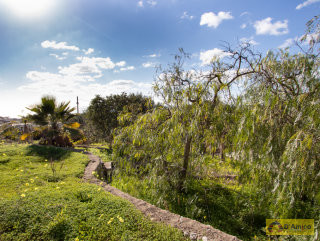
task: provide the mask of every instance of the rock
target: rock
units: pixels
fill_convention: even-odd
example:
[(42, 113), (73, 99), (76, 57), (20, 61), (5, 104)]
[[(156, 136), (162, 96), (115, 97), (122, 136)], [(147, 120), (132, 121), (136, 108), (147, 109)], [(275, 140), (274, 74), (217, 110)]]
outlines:
[(197, 240), (197, 234), (195, 233), (190, 233), (190, 239), (193, 240)]
[(184, 231), (184, 236), (187, 237), (189, 236), (189, 233), (186, 231)]
[(207, 241), (208, 240), (206, 236), (203, 236), (202, 239), (202, 241)]

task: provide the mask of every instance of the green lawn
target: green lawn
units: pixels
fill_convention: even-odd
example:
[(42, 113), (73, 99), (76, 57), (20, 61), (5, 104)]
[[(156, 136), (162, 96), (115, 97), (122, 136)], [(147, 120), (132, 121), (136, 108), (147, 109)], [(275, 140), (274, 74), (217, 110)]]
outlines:
[(23, 145), (0, 144), (0, 240), (184, 240), (182, 233), (175, 229), (162, 225), (153, 223), (148, 220), (128, 202), (103, 191), (100, 187), (82, 182), (81, 177), (88, 160), (86, 155), (52, 147)]

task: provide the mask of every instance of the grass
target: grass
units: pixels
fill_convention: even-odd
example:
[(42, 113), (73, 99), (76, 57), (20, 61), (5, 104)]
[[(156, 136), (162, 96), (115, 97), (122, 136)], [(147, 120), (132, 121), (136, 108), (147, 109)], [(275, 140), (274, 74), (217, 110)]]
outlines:
[(153, 223), (146, 218), (128, 202), (103, 191), (99, 186), (83, 183), (80, 179), (88, 160), (85, 154), (52, 147), (25, 145), (14, 145), (0, 144), (0, 240), (185, 240), (181, 232), (165, 225)]
[[(191, 178), (187, 181), (185, 193), (177, 193), (167, 189), (164, 193), (159, 191), (154, 178), (147, 177), (130, 176), (123, 173), (115, 175), (111, 184), (117, 188), (134, 196), (175, 213), (197, 220), (203, 223), (208, 224), (229, 234), (234, 235), (244, 240), (254, 240), (256, 236), (260, 240), (269, 240), (263, 231), (267, 216), (263, 208), (260, 209), (255, 202), (257, 198), (252, 191), (245, 187), (240, 185), (236, 180), (231, 181), (208, 175), (198, 179)], [(224, 175), (237, 173), (237, 169), (231, 165), (228, 159), (222, 163), (216, 158), (209, 163), (208, 173), (212, 172), (218, 175)]]

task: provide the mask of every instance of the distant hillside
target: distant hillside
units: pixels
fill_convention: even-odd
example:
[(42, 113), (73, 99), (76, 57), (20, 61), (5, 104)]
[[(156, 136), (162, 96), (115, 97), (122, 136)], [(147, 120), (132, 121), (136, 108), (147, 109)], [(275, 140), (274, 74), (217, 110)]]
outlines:
[(15, 121), (13, 122), (21, 122), (21, 119), (15, 118), (5, 117), (1, 117), (0, 115), (0, 125), (6, 123)]

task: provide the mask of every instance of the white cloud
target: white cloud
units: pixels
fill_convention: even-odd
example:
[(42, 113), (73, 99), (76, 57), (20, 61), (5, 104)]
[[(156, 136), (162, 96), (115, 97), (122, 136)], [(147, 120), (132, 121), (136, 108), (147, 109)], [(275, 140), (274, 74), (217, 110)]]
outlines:
[(244, 44), (242, 43), (248, 43), (253, 46), (260, 44), (259, 43), (255, 41), (253, 37), (248, 38), (244, 37), (240, 39), (240, 43)]
[(294, 39), (290, 38), (288, 39), (287, 39), (279, 46), (278, 47), (278, 48), (283, 49), (287, 48), (293, 45), (294, 43)]
[(155, 67), (155, 63), (149, 62), (145, 62), (147, 63), (144, 63), (141, 65), (145, 68)]
[(56, 54), (49, 54), (49, 55), (54, 57), (59, 60), (63, 60), (67, 58), (64, 56), (60, 56)]
[(140, 7), (141, 7), (145, 6), (143, 5), (143, 1), (140, 1), (136, 4)]
[(94, 52), (94, 49), (92, 48), (88, 48), (88, 50), (84, 50), (84, 52), (87, 56), (88, 55)]
[(246, 11), (244, 13), (243, 11), (240, 15), (240, 17), (247, 15), (250, 15), (250, 13)]
[(278, 21), (274, 23), (272, 23), (272, 18), (269, 17), (262, 20), (254, 22), (254, 27), (256, 30), (256, 34), (259, 35), (281, 35), (286, 34), (289, 32), (288, 27), (288, 20), (280, 21)]
[[(156, 5), (157, 5), (157, 1), (153, 0), (148, 0), (146, 1), (145, 1), (149, 6), (153, 6), (152, 7)], [(141, 1), (138, 1), (137, 6), (142, 8), (143, 6), (144, 8), (144, 1), (143, 0), (139, 0)]]
[(240, 27), (241, 29), (245, 29), (247, 26), (247, 24), (243, 23)]
[(126, 64), (126, 62), (124, 61), (119, 61), (121, 62), (117, 62), (116, 65), (116, 66), (121, 67), (125, 66)]
[(147, 0), (147, 3), (152, 6), (153, 6), (157, 5), (157, 1), (153, 0)]
[(214, 49), (202, 52), (200, 52), (200, 59), (202, 62), (201, 66), (202, 65), (206, 65), (210, 64), (213, 59), (216, 58), (223, 58), (229, 55), (231, 55), (230, 54), (220, 49), (216, 48), (214, 48)]
[(70, 46), (66, 44), (68, 43), (64, 42), (59, 42), (46, 40), (42, 42), (41, 45), (44, 48), (49, 48), (57, 50), (66, 50), (79, 51), (79, 48), (76, 46)]
[(200, 25), (206, 25), (209, 27), (217, 28), (221, 23), (224, 20), (233, 19), (233, 17), (230, 12), (225, 12), (221, 11), (216, 15), (215, 13), (211, 12), (209, 12), (202, 14), (201, 18)]
[(155, 54), (151, 54), (143, 57), (145, 57), (154, 58), (162, 56), (160, 55), (162, 54), (158, 54), (154, 53)]
[(191, 20), (195, 17), (191, 15), (187, 15), (189, 14), (185, 11), (181, 17), (179, 18), (183, 19), (187, 19)]
[(120, 68), (120, 71), (124, 71), (133, 70), (136, 68), (133, 66), (127, 66), (129, 67), (124, 67)]
[(299, 10), (302, 8), (315, 3), (320, 2), (320, 0), (308, 0), (306, 1), (305, 1), (302, 3), (298, 5), (297, 5), (296, 9)]
[(59, 67), (59, 73), (65, 75), (72, 75), (70, 76), (81, 75), (88, 76), (95, 75), (92, 77), (96, 78), (101, 77), (103, 68), (104, 69), (112, 69), (116, 66), (111, 60), (108, 56), (107, 58), (95, 57), (90, 58), (88, 57), (78, 57), (77, 60), (81, 61), (78, 63), (72, 64), (67, 67)]

